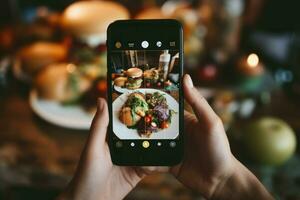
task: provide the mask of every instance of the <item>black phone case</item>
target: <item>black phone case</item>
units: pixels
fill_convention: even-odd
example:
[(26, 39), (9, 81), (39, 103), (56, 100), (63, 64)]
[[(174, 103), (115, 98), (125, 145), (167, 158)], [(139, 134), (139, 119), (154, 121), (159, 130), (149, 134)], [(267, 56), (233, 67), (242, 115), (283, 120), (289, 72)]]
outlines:
[[(107, 30), (107, 47), (108, 51), (107, 56), (107, 64), (108, 68), (107, 73), (108, 97), (109, 116), (110, 120), (109, 127), (108, 140), (112, 162), (117, 165), (126, 166), (170, 166), (178, 164), (182, 160), (184, 152), (183, 150), (184, 142), (184, 98), (182, 85), (183, 67), (183, 30), (181, 25), (177, 20), (169, 19), (163, 20), (119, 20), (110, 24)], [(114, 134), (112, 128), (112, 99), (111, 95), (112, 93), (111, 64), (110, 56), (111, 52), (114, 48), (114, 43), (117, 39), (120, 41), (141, 41), (145, 38), (151, 44), (158, 39), (167, 41), (171, 39), (174, 39), (179, 42), (179, 51), (180, 57), (179, 61), (180, 71), (179, 108), (179, 134), (176, 147), (172, 148), (168, 145), (170, 140), (160, 140), (162, 143), (162, 147), (157, 147), (155, 144), (146, 149), (142, 147), (142, 142), (145, 140), (134, 140), (136, 143), (135, 148), (131, 148), (129, 144), (132, 140), (122, 140), (124, 147), (120, 148), (116, 148), (115, 145)], [(148, 50), (158, 50), (156, 47), (149, 45)], [(141, 47), (136, 47), (134, 50), (144, 49)], [(176, 32), (176, 35), (169, 34), (173, 31)], [(147, 140), (150, 142), (157, 141), (155, 140)]]

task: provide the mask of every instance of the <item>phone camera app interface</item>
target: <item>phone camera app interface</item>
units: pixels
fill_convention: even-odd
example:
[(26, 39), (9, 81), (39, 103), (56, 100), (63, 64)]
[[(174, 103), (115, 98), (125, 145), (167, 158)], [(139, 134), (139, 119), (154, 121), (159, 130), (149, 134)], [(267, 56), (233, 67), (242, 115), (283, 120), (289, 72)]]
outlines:
[[(174, 49), (147, 50), (149, 49), (136, 50), (118, 49), (111, 52), (110, 56), (112, 72), (112, 105), (113, 121), (112, 126), (115, 136), (119, 139), (142, 139), (146, 140), (157, 139), (174, 139), (178, 138), (179, 132), (179, 96), (180, 72), (179, 51)], [(154, 43), (154, 46), (161, 46), (160, 40), (158, 44)]]

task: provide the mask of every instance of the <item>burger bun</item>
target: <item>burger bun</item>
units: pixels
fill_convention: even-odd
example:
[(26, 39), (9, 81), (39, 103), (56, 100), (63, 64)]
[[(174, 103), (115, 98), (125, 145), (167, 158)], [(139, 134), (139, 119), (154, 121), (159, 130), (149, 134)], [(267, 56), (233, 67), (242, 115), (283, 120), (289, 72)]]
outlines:
[(134, 68), (130, 68), (126, 71), (126, 75), (129, 77), (134, 78), (138, 78), (142, 76), (143, 75), (143, 71), (139, 68), (133, 67)]
[[(68, 66), (70, 65), (65, 63), (61, 63), (59, 64), (53, 64), (46, 67), (36, 75), (35, 79), (34, 84), (38, 92), (39, 97), (45, 99), (49, 100), (53, 100), (61, 102), (71, 101), (79, 97), (81, 94), (89, 89), (92, 83), (87, 79), (73, 72), (71, 74)], [(72, 77), (73, 75), (74, 79), (71, 79)], [(73, 89), (75, 85), (76, 89)], [(76, 83), (73, 82), (76, 81)]]
[(118, 86), (119, 87), (124, 87), (127, 80), (127, 77), (117, 77), (119, 78), (115, 78), (114, 81), (114, 85)]
[(62, 28), (69, 32), (76, 37), (86, 42), (91, 46), (96, 46), (101, 43), (105, 42), (106, 36), (106, 30), (110, 23), (116, 20), (129, 18), (129, 11), (125, 7), (118, 3), (110, 1), (77, 1), (66, 8), (63, 13), (61, 22)]
[(32, 44), (31, 44), (20, 49), (17, 55), (17, 56), (21, 63), (22, 71), (28, 75), (34, 75), (40, 70), (44, 67), (50, 64), (63, 61), (66, 59), (68, 51), (66, 47), (63, 45), (58, 43), (44, 42), (37, 42)]

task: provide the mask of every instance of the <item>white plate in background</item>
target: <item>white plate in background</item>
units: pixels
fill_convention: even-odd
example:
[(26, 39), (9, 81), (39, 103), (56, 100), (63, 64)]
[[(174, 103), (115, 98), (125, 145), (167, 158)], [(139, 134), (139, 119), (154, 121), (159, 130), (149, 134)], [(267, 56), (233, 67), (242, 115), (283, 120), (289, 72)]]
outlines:
[(31, 90), (29, 98), (30, 105), (32, 109), (37, 115), (43, 119), (48, 122), (62, 127), (75, 129), (82, 130), (89, 130), (94, 115), (93, 113), (89, 113), (83, 109), (80, 105), (63, 105), (59, 102), (55, 101), (46, 100), (39, 98), (36, 90)]

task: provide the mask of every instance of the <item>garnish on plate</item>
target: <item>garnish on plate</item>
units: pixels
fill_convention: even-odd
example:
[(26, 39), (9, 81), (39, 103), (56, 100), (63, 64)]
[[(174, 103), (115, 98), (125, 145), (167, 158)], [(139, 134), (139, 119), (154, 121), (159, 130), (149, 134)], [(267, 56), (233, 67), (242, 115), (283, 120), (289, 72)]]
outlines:
[(158, 92), (142, 94), (142, 93), (135, 92), (130, 94), (127, 100), (120, 110), (119, 114), (119, 118), (121, 122), (125, 124), (128, 128), (132, 129), (136, 129), (139, 135), (143, 137), (150, 137), (152, 133), (157, 132), (160, 130), (169, 128), (171, 121), (172, 116), (176, 112), (169, 108), (167, 101), (163, 93)]

